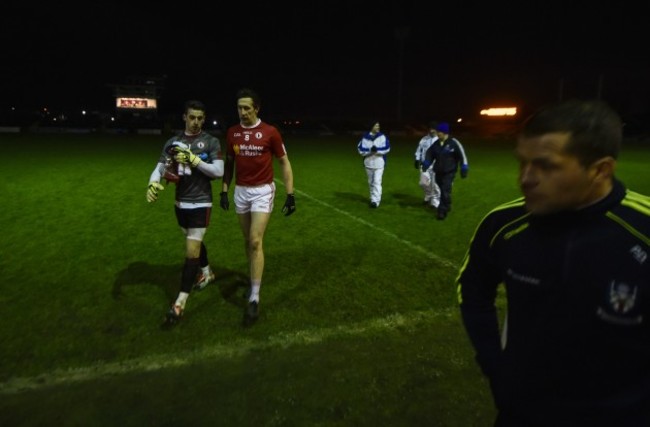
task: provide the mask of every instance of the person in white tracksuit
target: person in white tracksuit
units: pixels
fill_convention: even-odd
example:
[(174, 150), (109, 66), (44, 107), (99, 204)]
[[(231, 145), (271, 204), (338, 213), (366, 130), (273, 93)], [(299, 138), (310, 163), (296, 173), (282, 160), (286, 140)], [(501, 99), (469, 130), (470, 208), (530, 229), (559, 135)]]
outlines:
[(429, 122), (428, 133), (421, 138), (415, 152), (415, 160), (414, 167), (420, 172), (419, 185), (422, 189), (424, 193), (424, 199), (423, 203), (432, 207), (433, 208), (438, 208), (440, 201), (440, 188), (436, 183), (432, 165), (427, 169), (423, 169), (423, 164), (425, 160), (425, 155), (428, 149), (438, 138), (436, 130), (437, 122)]
[(376, 208), (381, 204), (382, 190), (382, 179), (384, 170), (386, 163), (386, 155), (390, 150), (390, 145), (388, 137), (380, 131), (380, 123), (377, 121), (373, 121), (368, 132), (364, 134), (357, 147), (359, 153), (364, 159), (364, 164), (367, 175), (370, 194), (370, 208)]

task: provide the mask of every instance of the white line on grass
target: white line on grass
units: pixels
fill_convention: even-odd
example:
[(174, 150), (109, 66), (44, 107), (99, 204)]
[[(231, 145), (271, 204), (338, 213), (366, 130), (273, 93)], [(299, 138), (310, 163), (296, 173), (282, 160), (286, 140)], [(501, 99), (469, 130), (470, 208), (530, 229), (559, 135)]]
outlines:
[(169, 368), (181, 367), (208, 360), (238, 357), (258, 350), (285, 349), (292, 346), (319, 343), (331, 338), (354, 336), (359, 336), (370, 333), (379, 333), (404, 328), (413, 328), (423, 323), (428, 323), (433, 319), (443, 317), (451, 319), (455, 312), (451, 307), (446, 309), (412, 312), (406, 315), (397, 313), (385, 317), (343, 326), (278, 334), (270, 336), (267, 341), (238, 340), (224, 344), (204, 347), (196, 351), (171, 354), (162, 354), (110, 363), (99, 363), (89, 366), (64, 370), (62, 369), (32, 377), (12, 378), (0, 384), (0, 394), (12, 394), (43, 389), (49, 387), (79, 383), (134, 373), (151, 372)]
[(396, 240), (414, 250), (421, 253), (441, 265), (452, 269), (457, 270), (460, 266), (451, 261), (441, 257), (434, 253), (426, 249), (407, 240), (403, 239), (398, 236), (371, 223), (348, 212), (331, 205), (316, 198), (302, 191), (294, 189), (294, 192), (298, 193), (302, 196), (350, 218), (362, 224), (380, 232), (387, 236)]
[[(420, 322), (430, 320), (437, 317), (451, 317), (452, 309), (434, 311), (415, 312), (408, 315), (396, 314), (383, 318), (355, 324), (323, 329), (299, 331), (292, 333), (281, 333), (271, 337), (265, 342), (246, 340), (235, 341), (234, 343), (211, 346), (193, 352), (171, 355), (167, 354), (150, 356), (113, 363), (99, 363), (91, 366), (58, 370), (32, 377), (13, 378), (0, 383), (0, 394), (12, 394), (54, 386), (95, 380), (123, 374), (155, 371), (167, 368), (180, 367), (213, 358), (224, 358), (240, 356), (255, 350), (277, 348), (285, 348), (296, 345), (317, 343), (336, 336), (361, 335), (370, 332), (393, 330), (399, 327), (415, 326)], [(296, 193), (388, 236), (444, 266), (453, 269), (459, 269), (456, 264), (371, 223), (316, 198), (302, 191), (293, 189)]]

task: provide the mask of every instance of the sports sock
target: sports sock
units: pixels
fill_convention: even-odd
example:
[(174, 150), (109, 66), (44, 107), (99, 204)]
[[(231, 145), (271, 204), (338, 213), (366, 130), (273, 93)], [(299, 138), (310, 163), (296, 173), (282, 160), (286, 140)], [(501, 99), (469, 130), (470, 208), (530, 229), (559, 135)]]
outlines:
[[(200, 266), (203, 268), (208, 267), (209, 265), (207, 252), (207, 248), (203, 242), (201, 242), (200, 254), (199, 256)], [(204, 274), (207, 271), (203, 270)]]
[(249, 298), (249, 302), (253, 302), (254, 301), (259, 302), (259, 293), (261, 285), (261, 280), (252, 280), (251, 283), (251, 292)]
[(182, 309), (184, 309), (189, 295), (188, 293), (180, 291), (179, 294), (175, 303), (175, 305), (180, 305)]
[(190, 293), (196, 279), (197, 274), (199, 269), (199, 258), (186, 258), (182, 274), (181, 284), (180, 291), (188, 294)]

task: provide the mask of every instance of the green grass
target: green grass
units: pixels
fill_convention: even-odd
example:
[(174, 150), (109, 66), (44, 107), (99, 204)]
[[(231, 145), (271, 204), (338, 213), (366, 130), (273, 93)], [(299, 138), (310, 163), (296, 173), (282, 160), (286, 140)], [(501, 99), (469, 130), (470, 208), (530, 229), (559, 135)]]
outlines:
[[(473, 354), (459, 320), (453, 282), (472, 233), (482, 217), (497, 204), (518, 196), (511, 142), (463, 140), (471, 163), (469, 179), (455, 181), (453, 211), (445, 221), (436, 221), (433, 212), (423, 207), (412, 158), (419, 137), (393, 138), (384, 179), (384, 196), (380, 209), (368, 210), (368, 188), (355, 137), (319, 138), (284, 137), (295, 174), (297, 212), (287, 219), (279, 212), (285, 195), (280, 180), (277, 203), (265, 239), (266, 266), (261, 293), (261, 320), (250, 329), (241, 328), (247, 267), (236, 214), (215, 207), (206, 239), (210, 259), (218, 278), (217, 284), (191, 295), (184, 319), (173, 331), (163, 331), (159, 326), (178, 289), (185, 246), (173, 214), (173, 187), (167, 187), (156, 204), (145, 203), (145, 188), (165, 137), (89, 135), (21, 135), (0, 135), (5, 160), (3, 164), (0, 257), (2, 324), (0, 330), (0, 426), (75, 425), (371, 426), (491, 426), (494, 413), (488, 388), (473, 360)], [(634, 190), (650, 195), (648, 165), (650, 150), (643, 147), (626, 147), (617, 174)]]

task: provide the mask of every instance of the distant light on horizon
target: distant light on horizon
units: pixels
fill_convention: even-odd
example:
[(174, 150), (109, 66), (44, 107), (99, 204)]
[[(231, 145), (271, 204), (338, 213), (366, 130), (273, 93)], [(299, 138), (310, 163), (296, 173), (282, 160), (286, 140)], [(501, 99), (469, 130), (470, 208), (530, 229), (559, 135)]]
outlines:
[(517, 113), (517, 107), (494, 107), (492, 108), (484, 109), (480, 111), (480, 115), (501, 117), (506, 116), (515, 116)]
[(116, 104), (116, 108), (121, 109), (142, 109), (157, 110), (157, 99), (153, 98), (129, 97), (125, 97), (119, 96), (115, 98)]

